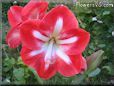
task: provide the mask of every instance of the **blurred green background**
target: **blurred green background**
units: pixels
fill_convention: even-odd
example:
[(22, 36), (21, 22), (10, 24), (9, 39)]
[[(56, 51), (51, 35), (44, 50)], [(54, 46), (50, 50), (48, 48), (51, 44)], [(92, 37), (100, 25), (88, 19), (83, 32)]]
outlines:
[[(114, 84), (114, 59), (112, 50), (113, 42), (114, 37), (112, 37), (112, 31), (114, 31), (114, 8), (110, 7), (87, 7), (80, 7), (75, 5), (67, 4), (66, 4), (72, 11), (76, 16), (79, 22), (80, 27), (83, 28), (91, 34), (91, 38), (90, 42), (83, 55), (85, 58), (90, 55), (94, 52), (100, 49), (104, 50), (103, 59), (103, 60), (99, 67), (97, 68), (101, 71), (97, 71), (97, 73), (95, 69), (93, 76), (89, 76), (80, 84)], [(19, 53), (21, 49), (21, 46), (15, 49), (13, 49), (9, 48), (5, 41), (5, 38), (7, 33), (10, 28), (7, 18), (7, 12), (10, 7), (11, 6), (15, 4), (11, 2), (2, 2), (2, 52), (3, 56), (2, 57), (2, 65), (3, 63), (2, 76), (3, 84), (38, 84), (36, 78), (29, 68), (23, 64), (22, 60), (20, 59), (20, 55)], [(76, 82), (78, 81), (74, 81), (76, 76), (68, 78), (64, 77), (59, 74), (56, 74), (54, 77), (46, 81), (44, 81), (44, 84), (70, 84), (73, 82), (71, 81)], [(58, 4), (54, 3), (51, 3), (50, 2), (48, 11), (49, 10)], [(19, 3), (18, 1), (17, 5), (19, 5), (23, 6), (27, 3)]]

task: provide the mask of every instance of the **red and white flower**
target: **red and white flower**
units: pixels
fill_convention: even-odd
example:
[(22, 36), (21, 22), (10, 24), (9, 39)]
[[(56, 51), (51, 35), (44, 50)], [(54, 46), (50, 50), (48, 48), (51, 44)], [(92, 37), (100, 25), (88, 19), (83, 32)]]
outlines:
[(6, 37), (6, 41), (11, 48), (15, 48), (21, 44), (20, 35), (20, 28), (19, 28), (24, 21), (30, 19), (28, 20), (33, 19), (40, 19), (44, 17), (42, 16), (44, 16), (48, 6), (48, 3), (42, 0), (43, 1), (37, 0), (32, 0), (24, 7), (18, 6), (14, 5), (16, 6), (11, 6), (9, 10), (8, 11), (7, 16), (8, 14), (8, 20), (11, 27), (11, 28), (8, 33)]
[(25, 64), (35, 69), (40, 77), (44, 79), (48, 79), (55, 75), (57, 71), (58, 72), (62, 74), (62, 75), (67, 77), (72, 76), (81, 72), (82, 72), (82, 69), (86, 69), (86, 60), (83, 58), (82, 53), (85, 49), (90, 39), (90, 34), (84, 30), (80, 28), (79, 28), (77, 19), (76, 18), (72, 12), (65, 6), (64, 5), (61, 5), (57, 6), (47, 13), (44, 18), (40, 21), (37, 21), (29, 20), (23, 23), (23, 25), (19, 28), (21, 28), (20, 32), (21, 38), (20, 36), (23, 46), (23, 47), (21, 51), (21, 57)]

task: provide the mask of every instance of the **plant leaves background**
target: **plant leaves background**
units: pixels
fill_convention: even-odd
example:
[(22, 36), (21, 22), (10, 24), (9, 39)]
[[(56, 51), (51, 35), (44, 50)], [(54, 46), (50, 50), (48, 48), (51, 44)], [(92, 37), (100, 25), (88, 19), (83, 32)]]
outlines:
[[(94, 52), (100, 49), (101, 49), (105, 52), (104, 53), (103, 57), (105, 58), (99, 67), (98, 71), (99, 70), (100, 70), (99, 74), (92, 77), (90, 77), (86, 78), (82, 84), (109, 84), (114, 83), (114, 66), (113, 68), (114, 59), (112, 50), (113, 42), (114, 37), (112, 37), (112, 31), (114, 31), (114, 10), (113, 10), (114, 8), (109, 7), (109, 8), (87, 8), (77, 7), (76, 5), (72, 5), (68, 4), (67, 5), (74, 13), (78, 19), (80, 27), (86, 29), (91, 35), (91, 40), (89, 44), (84, 53), (83, 52), (84, 57), (86, 57), (90, 55)], [(25, 66), (19, 56), (19, 52), (21, 48), (21, 46), (18, 48), (14, 49), (10, 49), (7, 45), (5, 41), (5, 37), (7, 32), (9, 29), (9, 25), (7, 21), (7, 10), (14, 4), (11, 2), (7, 3), (3, 2), (2, 5), (2, 46), (2, 54), (3, 54), (2, 58), (3, 62), (2, 61), (3, 67), (2, 72), (3, 84), (38, 84), (38, 83), (35, 77), (28, 67)], [(71, 84), (72, 81), (75, 77), (76, 76), (68, 78), (64, 77), (57, 73), (54, 77), (49, 80), (45, 81), (44, 80), (44, 84)], [(49, 4), (49, 8), (48, 10), (58, 4), (54, 3), (51, 3)], [(96, 21), (92, 21), (93, 16), (94, 17), (98, 18), (96, 19), (103, 22), (101, 23), (100, 23)], [(27, 3), (19, 3), (19, 2), (16, 4), (23, 6)]]

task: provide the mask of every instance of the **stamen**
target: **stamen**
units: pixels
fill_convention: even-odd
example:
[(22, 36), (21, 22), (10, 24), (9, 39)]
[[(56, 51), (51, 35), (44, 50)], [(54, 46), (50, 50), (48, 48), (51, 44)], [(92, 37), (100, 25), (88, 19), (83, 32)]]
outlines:
[(62, 44), (68, 44), (76, 42), (78, 39), (78, 37), (73, 37), (63, 40), (59, 40), (59, 42), (57, 43)]
[(34, 37), (39, 39), (45, 42), (49, 40), (49, 38), (43, 35), (38, 31), (34, 30), (33, 33), (33, 35)]

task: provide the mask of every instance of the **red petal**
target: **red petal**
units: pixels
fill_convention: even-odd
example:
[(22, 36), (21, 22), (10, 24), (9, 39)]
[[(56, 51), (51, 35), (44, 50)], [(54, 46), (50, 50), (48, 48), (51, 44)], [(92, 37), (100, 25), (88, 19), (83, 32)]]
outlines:
[(25, 19), (25, 20), (29, 18), (33, 19), (42, 18), (44, 15), (48, 7), (48, 3), (44, 1), (36, 0), (32, 0), (23, 8), (22, 13), (23, 19)]
[(82, 56), (81, 68), (82, 73), (83, 71), (87, 70), (87, 66), (86, 59), (83, 57)]
[(52, 31), (53, 31), (53, 30), (58, 19), (58, 18), (62, 18), (63, 20), (63, 27), (61, 32), (66, 30), (74, 28), (78, 28), (78, 22), (75, 16), (66, 6), (61, 5), (57, 6), (54, 8), (48, 13), (47, 12), (47, 16), (46, 14), (42, 21), (46, 24), (45, 25), (49, 26), (47, 28)]
[(22, 24), (20, 28), (21, 30), (20, 29), (21, 40), (23, 45), (30, 49), (37, 49), (41, 48), (42, 44), (43, 42), (44, 44), (44, 42), (40, 40), (37, 38), (36, 38), (33, 36), (33, 32), (34, 30), (39, 32), (43, 34), (42, 31), (46, 31), (44, 29), (40, 28), (39, 27), (39, 21), (33, 21), (35, 20), (31, 21), (33, 20), (29, 20), (25, 22), (24, 21), (23, 26)]
[(79, 54), (83, 52), (87, 46), (89, 42), (90, 38), (90, 34), (84, 30), (82, 29), (76, 29), (72, 30), (69, 30), (64, 32), (60, 34), (61, 40), (66, 39), (73, 37), (77, 37), (78, 38), (76, 42), (68, 44), (62, 44), (61, 47), (62, 47), (64, 51), (66, 51), (67, 54), (72, 55)]
[(18, 26), (20, 25), (18, 25), (15, 27), (10, 29), (8, 33), (7, 32), (6, 41), (8, 43), (9, 47), (14, 48), (18, 47), (21, 43), (20, 39), (20, 35), (19, 31), (20, 33)]
[(45, 55), (44, 52), (41, 53), (35, 56), (30, 57), (32, 56), (30, 56), (30, 52), (34, 51), (29, 49), (28, 49), (24, 47), (23, 47), (21, 51), (21, 56), (23, 61), (26, 65), (31, 67), (35, 69), (40, 77), (44, 79), (48, 79), (55, 75), (56, 71), (56, 65), (54, 64), (50, 64), (49, 68), (46, 70), (45, 71), (45, 66), (44, 59)]
[(58, 64), (57, 63), (58, 72), (62, 74), (62, 75), (67, 77), (74, 76), (76, 74), (80, 73), (81, 67), (82, 57), (81, 53), (80, 55), (69, 55), (70, 59), (72, 63), (70, 64), (66, 64), (63, 60), (59, 59), (57, 60)]
[(40, 59), (40, 61), (38, 63), (39, 66), (38, 67), (36, 70), (38, 74), (41, 78), (45, 79), (45, 80), (50, 78), (56, 74), (56, 63), (52, 64), (50, 64), (48, 69), (46, 71), (45, 66), (45, 64), (43, 59)]
[(11, 26), (14, 27), (18, 24), (22, 22), (21, 11), (22, 11), (22, 7), (20, 6), (11, 6), (9, 10), (8, 11), (8, 20)]

